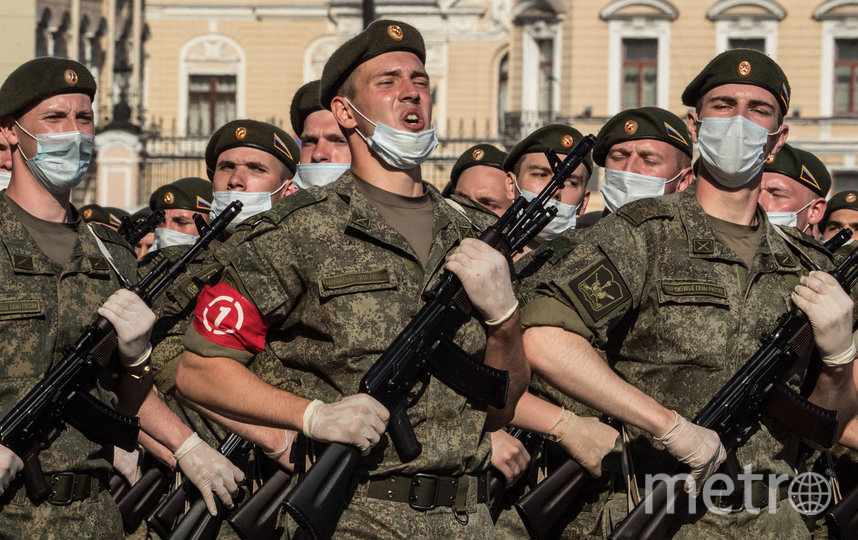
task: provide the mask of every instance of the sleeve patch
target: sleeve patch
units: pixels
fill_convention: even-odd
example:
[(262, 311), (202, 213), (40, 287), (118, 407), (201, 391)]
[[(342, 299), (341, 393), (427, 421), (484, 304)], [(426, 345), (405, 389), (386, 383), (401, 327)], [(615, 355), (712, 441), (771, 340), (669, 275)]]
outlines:
[(564, 289), (571, 295), (577, 305), (584, 308), (591, 321), (595, 322), (600, 320), (631, 300), (631, 295), (625, 283), (619, 273), (607, 258), (603, 258), (571, 278)]
[(255, 306), (234, 288), (222, 282), (214, 286), (207, 286), (200, 292), (193, 324), (198, 333), (204, 338), (219, 345), (235, 349), (258, 353), (264, 349), (268, 323)]

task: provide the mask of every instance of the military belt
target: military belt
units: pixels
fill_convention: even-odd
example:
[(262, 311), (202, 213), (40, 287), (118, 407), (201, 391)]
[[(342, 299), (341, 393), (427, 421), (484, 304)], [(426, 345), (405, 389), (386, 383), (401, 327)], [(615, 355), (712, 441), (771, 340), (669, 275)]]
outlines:
[(450, 507), (457, 511), (464, 511), (467, 505), (469, 490), (476, 489), (476, 503), (483, 503), (487, 502), (488, 471), (474, 475), (465, 475), (453, 477), (422, 473), (411, 476), (394, 476), (370, 480), (367, 490), (367, 497), (398, 502), (407, 502), (413, 509), (421, 511), (431, 510), (439, 506)]
[(51, 491), (46, 501), (57, 506), (66, 506), (74, 502), (94, 497), (107, 486), (107, 474), (96, 475), (84, 473), (63, 472), (44, 475)]

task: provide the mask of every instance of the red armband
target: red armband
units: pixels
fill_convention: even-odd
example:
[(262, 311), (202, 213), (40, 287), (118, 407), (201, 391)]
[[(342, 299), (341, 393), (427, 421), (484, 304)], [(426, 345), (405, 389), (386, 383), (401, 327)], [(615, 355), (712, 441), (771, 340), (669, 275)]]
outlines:
[(255, 306), (231, 286), (221, 282), (214, 286), (205, 286), (198, 296), (193, 326), (201, 336), (219, 345), (235, 349), (258, 353), (264, 349), (268, 323)]

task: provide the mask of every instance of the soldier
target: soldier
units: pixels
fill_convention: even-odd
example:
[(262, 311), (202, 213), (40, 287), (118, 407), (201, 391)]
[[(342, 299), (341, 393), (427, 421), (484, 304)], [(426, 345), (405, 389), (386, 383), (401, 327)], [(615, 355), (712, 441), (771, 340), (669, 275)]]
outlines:
[[(138, 261), (149, 252), (154, 242), (154, 231), (150, 231), (140, 239), (133, 247)], [(133, 225), (149, 217), (151, 211), (148, 207), (144, 207), (134, 213), (130, 217), (130, 223)]]
[[(189, 329), (176, 381), (181, 394), (227, 416), (298, 430), (302, 440), (335, 441), (356, 445), (364, 454), (354, 494), (337, 527), (336, 537), (364, 538), (372, 535), (486, 538), (492, 526), (485, 502), (489, 444), (484, 432), (506, 425), (529, 376), (520, 356), (518, 320), (507, 264), (501, 255), (478, 240), (463, 238), (471, 228), (421, 177), (420, 165), (438, 143), (431, 127), (431, 99), (423, 39), (413, 26), (381, 19), (338, 49), (324, 67), (321, 95), (323, 105), (331, 109), (348, 138), (352, 159), (350, 171), (331, 185), (294, 193), (269, 213), (257, 217), (246, 240), (237, 249), (219, 284), (201, 293), (194, 325)], [(420, 399), (407, 410), (423, 449), (419, 458), (402, 464), (384, 432), (389, 413), (376, 400), (357, 392), (361, 377), (419, 309), (421, 292), (433, 283), (446, 258), (446, 267), (457, 274), (487, 327), (472, 319), (458, 332), (456, 342), (471, 354), (483, 354), (486, 364), (510, 371), (509, 397), (505, 409), (479, 409), (434, 378), (417, 386)], [(301, 379), (301, 396), (266, 385), (240, 365), (265, 346)], [(432, 475), (436, 482), (420, 484), (420, 475)], [(238, 304), (222, 304), (223, 292)], [(243, 319), (239, 327), (236, 306), (241, 306)], [(447, 250), (460, 241), (459, 248), (448, 254)]]
[(5, 189), (8, 187), (11, 176), (12, 159), (11, 154), (11, 148), (8, 142), (1, 134), (0, 136), (0, 190)]
[(290, 115), (293, 129), (301, 141), (300, 160), (295, 179), (295, 186), (303, 190), (313, 186), (323, 186), (332, 182), (348, 169), (351, 158), (347, 142), (332, 113), (320, 105), (320, 80), (315, 80), (302, 86), (296, 93), (291, 104)]
[(767, 158), (762, 178), (759, 204), (767, 213), (770, 222), (775, 225), (795, 227), (812, 237), (818, 237), (816, 226), (824, 217), (826, 206), (826, 197), (831, 185), (831, 178), (824, 164), (810, 152), (786, 144), (775, 156)]
[[(516, 195), (511, 174), (504, 171), (503, 164), (507, 154), (489, 143), (482, 143), (473, 146), (464, 151), (457, 160), (451, 171), (450, 181), (442, 191), (442, 195), (449, 198), (455, 194), (477, 203), (499, 217), (510, 207)], [(455, 199), (459, 204), (468, 203), (457, 198)]]
[[(629, 203), (588, 230), (526, 308), (523, 319), (526, 354), (534, 369), (562, 391), (626, 423), (638, 475), (671, 471), (674, 458), (692, 467), (685, 489), (696, 491), (725, 457), (718, 435), (685, 419), (693, 416), (757, 349), (762, 336), (793, 302), (809, 316), (823, 365), (810, 399), (823, 407), (841, 410), (845, 422), (856, 410), (850, 372), (855, 350), (851, 332), (852, 301), (828, 273), (808, 271), (833, 266), (828, 254), (819, 244), (792, 228), (778, 234), (757, 204), (765, 155), (776, 154), (786, 140), (788, 128), (782, 123), (789, 105), (789, 85), (780, 67), (762, 53), (743, 49), (724, 52), (707, 65), (683, 92), (683, 103), (696, 108), (687, 117), (689, 134), (700, 150), (701, 166), (695, 190)], [(795, 535), (804, 529), (803, 522), (779, 490), (771, 502), (764, 482), (752, 483), (752, 506), (776, 505), (777, 513), (727, 508), (678, 519), (680, 537), (738, 536)], [(753, 471), (792, 475), (799, 440), (786, 429), (765, 419), (765, 427), (754, 432), (736, 454), (741, 465), (749, 465)], [(619, 493), (602, 508), (605, 533), (626, 513), (628, 494)], [(809, 363), (799, 361), (792, 384), (800, 383)]]
[(121, 209), (113, 207), (105, 207), (95, 204), (90, 204), (81, 207), (80, 212), (84, 222), (106, 226), (117, 232), (122, 223), (123, 219), (131, 217), (129, 213)]
[[(118, 334), (117, 357), (99, 377), (100, 383), (116, 392), (116, 410), (133, 417), (151, 385), (148, 376), (149, 336), (155, 316), (138, 296), (122, 288), (123, 279), (133, 278), (135, 261), (132, 250), (118, 234), (106, 227), (87, 227), (70, 201), (70, 190), (82, 181), (88, 167), (94, 140), (92, 101), (97, 83), (85, 66), (67, 59), (39, 58), (20, 65), (0, 87), (0, 132), (12, 148), (12, 175), (8, 189), (0, 194), (0, 237), (5, 255), (0, 262), (5, 300), (1, 325), (3, 369), (0, 375), (0, 416), (7, 414), (62, 356), (64, 349), (89, 322), (96, 311), (110, 321)], [(40, 452), (39, 459), (51, 492), (46, 501), (34, 502), (28, 498), (20, 476), (21, 460), (0, 445), (0, 531), (12, 537), (53, 536), (122, 538), (122, 526), (118, 510), (106, 488), (110, 453), (70, 427)]]
[[(561, 159), (581, 142), (583, 135), (576, 129), (562, 124), (552, 124), (538, 129), (514, 146), (510, 151), (504, 163), (504, 170), (511, 174), (517, 191), (528, 200), (534, 198), (548, 182), (553, 173), (545, 153), (546, 150), (552, 150)], [(563, 188), (558, 191), (552, 203), (558, 211), (556, 216), (524, 250), (523, 255), (558, 236), (566, 230), (574, 229), (577, 217), (585, 213), (590, 194), (586, 187), (593, 169), (592, 157), (588, 154), (587, 158), (568, 178)]]
[(193, 216), (198, 215), (208, 224), (212, 200), (212, 185), (209, 181), (195, 177), (187, 177), (158, 188), (150, 197), (149, 208), (153, 211), (160, 209), (164, 209), (164, 221), (155, 228), (153, 251), (172, 246), (192, 246), (200, 235)]
[(686, 189), (692, 182), (694, 177), (691, 167), (692, 146), (685, 123), (678, 117), (666, 110), (655, 107), (645, 107), (623, 111), (611, 118), (600, 130), (593, 151), (593, 161), (605, 169), (600, 191), (605, 202), (605, 214), (615, 211), (621, 206), (638, 199), (661, 196)]
[(840, 192), (833, 196), (828, 202), (823, 218), (820, 223), (820, 227), (823, 241), (835, 236), (841, 229), (848, 228), (853, 231), (853, 240), (858, 238), (858, 191), (849, 190)]

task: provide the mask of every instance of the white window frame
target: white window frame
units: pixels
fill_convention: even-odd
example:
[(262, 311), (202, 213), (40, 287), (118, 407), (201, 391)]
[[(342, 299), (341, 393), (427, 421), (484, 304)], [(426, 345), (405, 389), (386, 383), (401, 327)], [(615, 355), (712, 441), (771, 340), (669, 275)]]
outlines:
[(819, 105), (820, 117), (831, 117), (835, 114), (834, 107), (834, 65), (836, 58), (835, 40), (840, 39), (858, 39), (858, 18), (847, 18), (822, 20), (822, 32), (820, 78), (820, 100)]
[(669, 109), (670, 55), (670, 46), (671, 34), (670, 21), (639, 17), (626, 20), (609, 20), (609, 33), (610, 37), (608, 62), (609, 67), (607, 92), (608, 98), (608, 115), (618, 114), (622, 109), (622, 81), (623, 49), (622, 45), (624, 39), (656, 39), (658, 48), (657, 55), (657, 107)]
[[(188, 93), (190, 75), (231, 75), (236, 77), (236, 114), (239, 119), (245, 116), (246, 88), (246, 68), (247, 64), (245, 52), (238, 42), (226, 36), (214, 33), (194, 37), (181, 48), (179, 55), (178, 116), (178, 131), (180, 136), (187, 136), (188, 107), (189, 99)], [(189, 58), (189, 53), (193, 48), (202, 43), (208, 43), (212, 45), (205, 48), (206, 54), (204, 58)], [(235, 59), (222, 57), (219, 53), (220, 49), (215, 47), (217, 44), (230, 47), (235, 53)], [(212, 126), (214, 130), (220, 126)]]
[(559, 113), (560, 91), (560, 82), (562, 78), (562, 56), (561, 51), (562, 37), (562, 26), (560, 21), (537, 20), (528, 22), (522, 27), (522, 86), (521, 109), (522, 113), (539, 112), (539, 75), (540, 53), (537, 41), (548, 39), (552, 40), (552, 71), (553, 79), (551, 83), (551, 115), (555, 116)]

